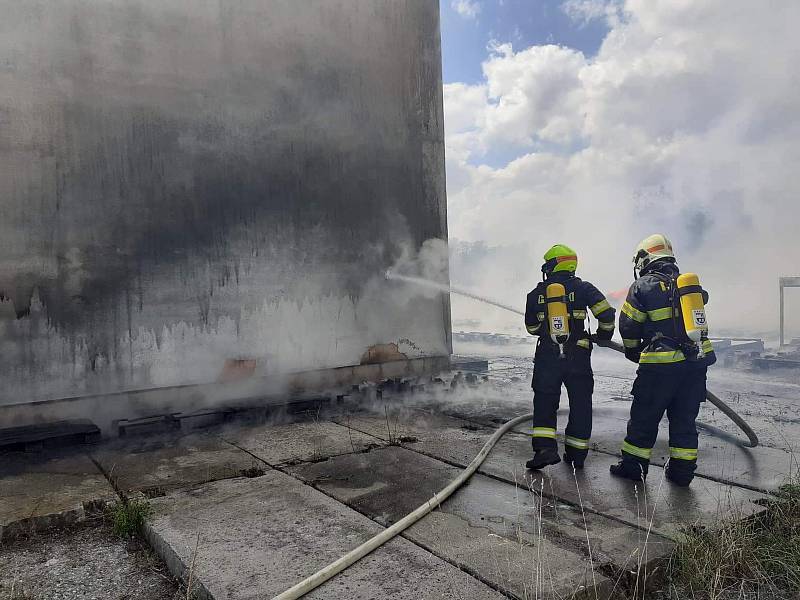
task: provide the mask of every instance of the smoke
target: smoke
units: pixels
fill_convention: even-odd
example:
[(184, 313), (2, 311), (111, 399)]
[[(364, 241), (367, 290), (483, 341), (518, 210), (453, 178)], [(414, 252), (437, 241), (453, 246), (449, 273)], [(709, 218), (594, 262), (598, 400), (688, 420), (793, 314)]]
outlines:
[[(450, 239), (450, 267), (451, 279), (456, 288), (489, 297), (518, 312), (524, 311), (526, 295), (536, 284), (530, 275), (539, 271), (539, 263), (526, 259), (529, 252), (525, 244), (503, 245), (490, 245), (485, 241), (467, 242), (456, 239)], [(493, 308), (471, 298), (467, 295), (457, 295), (452, 297), (454, 331), (465, 330), (484, 330), (526, 335), (521, 318), (500, 307)]]
[[(358, 364), (370, 346), (394, 343), (407, 358), (448, 355), (449, 301), (447, 294), (385, 280), (385, 268), (447, 283), (447, 245), (442, 239), (428, 240), (417, 250), (412, 240), (400, 238), (405, 228), (398, 219), (398, 238), (385, 245), (364, 246), (365, 257), (353, 265), (307, 261), (300, 276), (290, 247), (268, 261), (245, 261), (235, 284), (220, 285), (210, 297), (204, 319), (191, 319), (170, 305), (170, 299), (185, 295), (188, 285), (173, 270), (165, 269), (147, 285), (154, 297), (131, 314), (131, 329), (124, 328), (110, 345), (118, 351), (93, 357), (89, 336), (75, 340), (48, 323), (44, 306), (34, 298), (28, 318), (16, 320), (8, 302), (0, 303), (5, 318), (0, 322), (0, 345), (4, 358), (0, 371), (4, 376), (4, 388), (0, 393), (0, 406), (34, 398), (39, 400), (133, 390), (196, 384), (212, 384), (220, 380), (227, 360), (247, 360), (256, 363), (252, 375), (256, 380), (287, 373)], [(335, 238), (319, 236), (315, 240), (318, 249), (337, 246)], [(206, 399), (201, 392), (200, 406), (214, 405), (214, 393)], [(342, 279), (351, 280), (352, 287), (343, 287)], [(175, 321), (163, 317), (170, 313), (177, 315)], [(235, 251), (245, 257), (245, 249)]]
[[(800, 182), (797, 178), (800, 90), (796, 65), (800, 56), (800, 43), (793, 25), (800, 17), (800, 4), (784, 0), (766, 5), (718, 0), (700, 3), (629, 1), (581, 18), (607, 18), (608, 33), (598, 54), (590, 58), (568, 47), (544, 46), (517, 49), (508, 44), (495, 44), (483, 66), (484, 83), (445, 85), (445, 105), (453, 282), (519, 307), (538, 280), (542, 254), (555, 242), (574, 246), (580, 258), (579, 274), (609, 293), (631, 283), (631, 257), (638, 240), (659, 231), (672, 238), (681, 269), (698, 273), (710, 293), (709, 318), (714, 333), (773, 335), (777, 324), (777, 276), (796, 274), (800, 264), (800, 244), (794, 243)], [(496, 315), (467, 300), (453, 302), (454, 318), (487, 321), (493, 329), (520, 327), (512, 316)], [(800, 335), (800, 310), (789, 310), (788, 326)], [(510, 162), (502, 159), (511, 151), (518, 157)]]

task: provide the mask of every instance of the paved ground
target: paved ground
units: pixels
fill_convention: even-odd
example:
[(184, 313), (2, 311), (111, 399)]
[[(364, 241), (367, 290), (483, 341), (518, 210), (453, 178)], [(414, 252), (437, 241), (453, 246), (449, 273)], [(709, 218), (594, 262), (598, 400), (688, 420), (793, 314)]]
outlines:
[(86, 518), (87, 513), (117, 499), (111, 484), (88, 456), (77, 452), (67, 453), (52, 452), (39, 455), (16, 453), (0, 455), (0, 541), (21, 534), (29, 534), (35, 531), (82, 521)]
[[(388, 393), (371, 404), (348, 401), (325, 412), (300, 415), (292, 422), (235, 425), (178, 438), (138, 438), (97, 447), (87, 456), (35, 461), (7, 471), (0, 481), (0, 516), (8, 528), (12, 522), (48, 523), (52, 516), (109, 499), (110, 481), (125, 498), (148, 497), (154, 511), (146, 536), (173, 573), (186, 579), (191, 568), (195, 587), (207, 597), (231, 600), (272, 597), (402, 517), (446, 485), (476, 454), (500, 422), (530, 411), (530, 360), (521, 348), (493, 358), (489, 382), (474, 386), (428, 386), (425, 392), (401, 398)], [(586, 469), (576, 472), (561, 463), (538, 475), (524, 471), (531, 443), (521, 430), (505, 436), (472, 481), (406, 533), (322, 587), (311, 598), (566, 598), (574, 594), (604, 598), (623, 595), (634, 573), (657, 569), (683, 527), (712, 524), (719, 519), (759, 512), (762, 501), (794, 472), (794, 443), (800, 432), (800, 384), (786, 373), (774, 380), (755, 373), (718, 369), (708, 384), (753, 423), (765, 446), (754, 449), (742, 448), (735, 428), (708, 404), (699, 418), (711, 427), (701, 434), (700, 475), (689, 490), (674, 487), (662, 478), (667, 436), (661, 435), (648, 483), (636, 485), (608, 477), (625, 427), (633, 368), (622, 360), (599, 352), (595, 362), (597, 377), (593, 447)]]

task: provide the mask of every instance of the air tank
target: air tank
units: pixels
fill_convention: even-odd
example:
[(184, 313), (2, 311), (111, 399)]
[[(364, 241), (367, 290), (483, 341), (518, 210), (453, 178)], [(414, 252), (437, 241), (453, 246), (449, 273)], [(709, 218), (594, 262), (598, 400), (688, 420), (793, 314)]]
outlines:
[(702, 339), (707, 336), (708, 328), (702, 291), (698, 275), (694, 273), (685, 273), (678, 276), (676, 284), (680, 300), (680, 305), (684, 328), (688, 338), (699, 346), (700, 355), (703, 356)]
[(569, 321), (569, 317), (565, 287), (560, 283), (552, 283), (547, 286), (546, 291), (547, 318), (549, 333), (552, 341), (559, 345), (561, 355), (564, 356), (563, 345), (568, 341), (570, 333)]

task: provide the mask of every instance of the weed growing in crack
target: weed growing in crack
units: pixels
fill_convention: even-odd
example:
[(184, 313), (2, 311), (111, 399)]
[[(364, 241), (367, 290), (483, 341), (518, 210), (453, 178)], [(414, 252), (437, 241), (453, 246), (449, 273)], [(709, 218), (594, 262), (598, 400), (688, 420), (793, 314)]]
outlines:
[(405, 434), (402, 427), (400, 415), (396, 414), (391, 420), (388, 411), (388, 405), (384, 405), (384, 409), (387, 434), (387, 440), (389, 445), (400, 445), (403, 443), (413, 443), (418, 441), (416, 437)]
[(109, 516), (112, 525), (113, 531), (118, 537), (129, 539), (141, 535), (142, 530), (145, 523), (152, 513), (152, 509), (146, 501), (140, 500), (129, 500), (131, 501), (118, 503), (111, 507)]
[[(389, 444), (392, 445), (396, 443), (395, 435), (392, 430), (388, 413), (388, 406), (384, 404), (384, 408), (386, 423), (388, 439)], [(396, 434), (396, 427), (395, 432)]]

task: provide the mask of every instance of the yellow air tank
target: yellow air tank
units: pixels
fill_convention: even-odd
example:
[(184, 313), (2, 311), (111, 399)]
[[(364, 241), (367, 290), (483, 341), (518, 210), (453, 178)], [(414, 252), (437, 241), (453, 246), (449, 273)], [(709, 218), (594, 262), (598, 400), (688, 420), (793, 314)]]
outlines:
[(702, 339), (707, 336), (708, 327), (700, 283), (698, 275), (693, 273), (684, 273), (677, 278), (677, 287), (680, 300), (680, 305), (684, 326), (688, 338), (699, 346), (699, 355), (703, 357)]
[(550, 336), (553, 342), (559, 345), (560, 352), (562, 357), (564, 356), (563, 348), (563, 344), (567, 342), (570, 334), (569, 325), (569, 317), (567, 304), (566, 291), (563, 285), (559, 283), (553, 283), (548, 285), (546, 289), (547, 305), (547, 317)]

